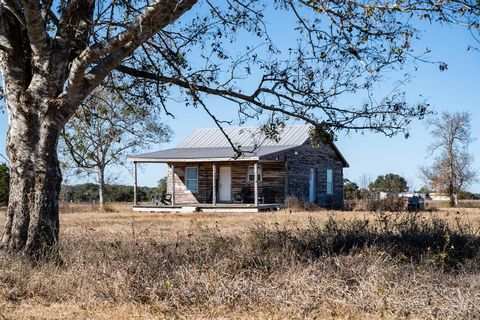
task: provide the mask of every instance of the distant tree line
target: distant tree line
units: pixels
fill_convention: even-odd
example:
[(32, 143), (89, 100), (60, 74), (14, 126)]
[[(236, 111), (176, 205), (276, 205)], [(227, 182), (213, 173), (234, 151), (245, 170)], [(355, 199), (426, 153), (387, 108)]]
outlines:
[[(80, 202), (99, 203), (99, 188), (98, 184), (92, 183), (83, 183), (85, 184), (71, 185), (62, 185), (61, 198), (62, 201), (73, 202)], [(104, 191), (105, 202), (133, 202), (134, 190), (133, 186), (123, 185), (118, 185), (106, 184)], [(143, 202), (151, 201), (154, 195), (159, 193), (159, 187), (139, 187), (137, 190), (137, 197), (138, 201)]]
[(344, 178), (344, 186), (345, 198), (346, 200), (357, 199), (362, 199), (370, 197), (374, 192), (384, 192), (399, 193), (404, 192), (409, 190), (408, 185), (406, 179), (397, 174), (389, 173), (385, 175), (379, 175), (374, 182), (369, 183), (368, 188), (360, 188), (357, 183)]
[[(400, 193), (409, 191), (409, 188), (406, 179), (397, 174), (390, 173), (385, 175), (379, 175), (373, 182), (369, 183), (367, 188), (362, 188), (355, 182), (348, 179), (344, 179), (344, 195), (346, 200), (366, 199), (371, 197), (375, 192)], [(457, 199), (465, 199), (476, 200), (480, 199), (480, 193), (474, 193), (464, 190), (459, 190), (457, 193)], [(423, 187), (415, 192), (422, 194), (426, 194), (428, 195), (432, 193), (439, 192), (427, 187)]]
[[(61, 192), (61, 200), (69, 202), (80, 202), (99, 203), (99, 188), (98, 184), (92, 183), (83, 183), (85, 184), (71, 185), (62, 185)], [(134, 191), (133, 186), (112, 184), (107, 184), (105, 187), (105, 202), (133, 202)], [(154, 196), (166, 192), (166, 178), (162, 178), (158, 183), (158, 187), (139, 187), (137, 190), (138, 201), (143, 202), (151, 201)], [(9, 171), (9, 167), (5, 164), (0, 163), (0, 206), (4, 206), (8, 205), (9, 193), (9, 182), (10, 178)]]

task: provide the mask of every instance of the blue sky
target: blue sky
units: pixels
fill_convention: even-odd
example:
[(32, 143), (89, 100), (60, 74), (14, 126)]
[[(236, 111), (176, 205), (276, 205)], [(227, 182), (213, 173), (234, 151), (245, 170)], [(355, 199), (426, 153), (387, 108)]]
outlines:
[[(474, 137), (480, 138), (480, 96), (478, 76), (480, 72), (480, 53), (466, 50), (467, 46), (473, 43), (471, 36), (464, 29), (426, 25), (421, 27), (423, 34), (422, 39), (416, 43), (419, 48), (429, 47), (432, 51), (430, 55), (432, 60), (441, 60), (448, 63), (448, 71), (440, 72), (438, 66), (430, 64), (420, 64), (418, 70), (412, 73), (414, 77), (404, 88), (410, 101), (415, 103), (422, 95), (431, 106), (431, 110), (435, 112), (469, 111), (472, 115), (472, 125)], [(415, 121), (410, 128), (410, 139), (405, 139), (402, 135), (391, 138), (367, 132), (346, 134), (339, 132), (337, 145), (350, 164), (350, 168), (345, 169), (345, 177), (356, 181), (361, 184), (363, 180), (373, 180), (376, 176), (392, 172), (404, 176), (414, 190), (424, 185), (419, 177), (418, 166), (432, 162), (426, 156), (426, 149), (431, 139), (423, 122)], [(215, 125), (204, 112), (173, 103), (170, 107), (177, 119), (165, 118), (165, 122), (172, 128), (174, 134), (171, 143), (151, 147), (155, 150), (173, 147), (196, 128), (211, 127)], [(166, 169), (165, 165), (148, 165), (142, 167), (139, 174), (139, 185), (154, 186), (161, 177), (165, 175)], [(224, 118), (234, 117), (236, 112), (232, 107), (217, 99), (207, 99), (208, 103)], [(4, 112), (0, 116), (0, 153), (5, 155), (5, 143), (7, 128), (7, 116)], [(113, 168), (112, 173), (119, 177), (117, 183), (132, 183), (131, 174), (125, 168)], [(285, 38), (285, 28), (280, 18), (270, 20), (275, 36)], [(479, 139), (471, 143), (471, 151), (475, 157), (475, 167), (480, 170), (480, 156)], [(351, 104), (361, 103), (363, 96), (349, 98)], [(471, 191), (480, 192), (480, 182), (471, 186)], [(384, 84), (395, 80), (397, 76), (394, 72)]]

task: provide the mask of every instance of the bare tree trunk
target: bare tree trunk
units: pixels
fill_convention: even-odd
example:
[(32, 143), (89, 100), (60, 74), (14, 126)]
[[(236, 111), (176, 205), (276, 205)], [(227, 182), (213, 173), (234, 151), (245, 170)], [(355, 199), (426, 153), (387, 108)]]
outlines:
[(103, 167), (99, 167), (98, 170), (98, 177), (99, 197), (99, 205), (101, 210), (105, 209), (104, 208), (105, 202), (104, 194), (105, 182), (105, 168)]
[(56, 254), (58, 249), (59, 217), (58, 203), (62, 177), (57, 156), (57, 147), (60, 128), (58, 119), (53, 115), (44, 114), (33, 112), (26, 112), (26, 110), (40, 110), (24, 102), (22, 106), (17, 104), (15, 110), (9, 113), (10, 128), (8, 134), (7, 150), (10, 163), (10, 197), (4, 230), (0, 245), (3, 250), (16, 253), (22, 253), (32, 257), (40, 257), (48, 253)]
[(451, 171), (449, 185), (448, 189), (450, 201), (450, 207), (456, 207), (455, 190), (454, 184), (453, 170), (452, 165), (451, 167)]
[(449, 200), (450, 207), (454, 208), (455, 206), (456, 208), (456, 204), (455, 197), (453, 194), (449, 196), (450, 202)]

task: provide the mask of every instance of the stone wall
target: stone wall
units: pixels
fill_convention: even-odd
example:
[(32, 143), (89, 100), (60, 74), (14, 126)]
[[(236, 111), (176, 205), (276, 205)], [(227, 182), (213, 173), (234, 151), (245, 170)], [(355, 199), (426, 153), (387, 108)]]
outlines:
[[(272, 155), (271, 158), (285, 160), (288, 172), (286, 191), (286, 194), (297, 197), (300, 201), (309, 202), (310, 176), (310, 169), (315, 169), (316, 173), (316, 201), (320, 206), (336, 208), (342, 208), (344, 203), (343, 176), (343, 168), (344, 164), (342, 160), (330, 144), (322, 144), (319, 148), (315, 148), (308, 143), (290, 150), (282, 154), (276, 155)], [(327, 169), (333, 169), (333, 195), (327, 195)]]

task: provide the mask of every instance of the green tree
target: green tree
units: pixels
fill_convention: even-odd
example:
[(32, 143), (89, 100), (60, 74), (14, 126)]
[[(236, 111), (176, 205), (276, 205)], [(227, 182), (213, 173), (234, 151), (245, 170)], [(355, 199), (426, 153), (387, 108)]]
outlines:
[(167, 192), (167, 177), (162, 177), (158, 182), (158, 187), (157, 189), (159, 194), (163, 194)]
[(4, 206), (8, 204), (9, 194), (9, 175), (9, 169), (7, 165), (5, 164), (0, 164), (0, 206)]
[(349, 180), (350, 179), (344, 179), (344, 189), (345, 199), (348, 200), (356, 199), (360, 197), (360, 189), (358, 185), (354, 182)]
[(404, 178), (397, 174), (389, 173), (390, 174), (382, 175), (378, 176), (376, 180), (369, 185), (370, 191), (377, 192), (390, 192), (395, 193), (404, 192), (408, 190), (407, 182)]
[[(445, 22), (459, 22), (473, 30), (478, 27), (480, 8), (476, 1), (433, 1), (413, 0), (386, 2), (380, 1), (270, 1), (248, 0), (221, 1), (177, 0), (166, 1), (106, 0), (0, 0), (0, 67), (9, 121), (7, 149), (11, 168), (11, 195), (1, 246), (5, 250), (35, 256), (58, 250), (59, 225), (58, 202), (62, 178), (57, 152), (58, 142), (65, 125), (78, 110), (85, 99), (100, 85), (107, 82), (131, 105), (146, 105), (153, 111), (157, 105), (170, 115), (169, 107), (181, 105), (204, 110), (219, 127), (232, 120), (230, 115), (224, 120), (204, 100), (205, 96), (213, 96), (226, 103), (221, 106), (232, 107), (232, 114), (238, 114), (240, 123), (263, 116), (271, 116), (272, 122), (297, 118), (331, 133), (337, 130), (371, 130), (389, 135), (407, 132), (407, 125), (413, 119), (425, 116), (426, 104), (411, 105), (407, 103), (400, 89), (383, 98), (372, 97), (375, 84), (389, 70), (400, 68), (415, 55), (411, 41), (419, 35), (411, 24), (416, 18)], [(272, 13), (282, 16), (285, 22), (293, 20), (298, 39), (288, 44), (274, 42), (267, 19)], [(345, 106), (337, 102), (352, 94), (364, 95), (364, 104)], [(239, 152), (238, 147), (231, 141), (232, 147)], [(246, 41), (237, 41), (240, 35)]]

